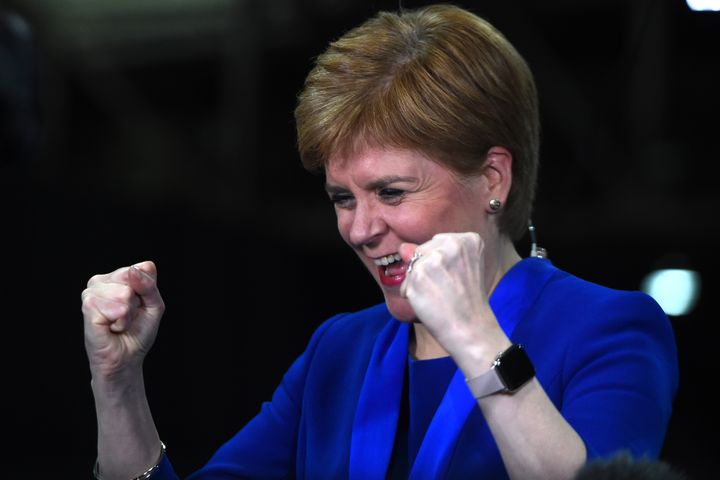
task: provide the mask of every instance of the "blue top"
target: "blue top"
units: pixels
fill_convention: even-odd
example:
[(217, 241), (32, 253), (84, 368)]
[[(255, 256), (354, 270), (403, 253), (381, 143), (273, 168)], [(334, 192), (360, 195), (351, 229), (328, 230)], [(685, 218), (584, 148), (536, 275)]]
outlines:
[[(659, 456), (678, 385), (677, 353), (670, 323), (658, 305), (644, 293), (613, 290), (587, 282), (559, 270), (548, 259), (525, 258), (505, 274), (489, 301), (501, 326), (514, 343), (522, 343), (535, 367), (537, 378), (556, 407), (585, 442), (589, 459), (610, 454), (626, 449), (636, 456)], [(305, 352), (291, 366), (269, 402), (263, 404), (259, 414), (216, 452), (207, 464), (189, 478), (199, 480), (284, 478), (331, 479), (350, 478), (385, 478), (390, 467), (400, 416), (406, 365), (409, 325), (394, 320), (383, 303), (359, 312), (338, 315), (326, 321), (314, 333)], [(408, 445), (412, 445), (413, 431), (426, 430), (422, 444), (407, 451), (415, 460), (408, 465), (410, 478), (508, 478), (502, 460), (481, 411), (465, 386), (461, 371), (456, 367), (442, 395), (426, 428), (421, 408), (408, 410)], [(178, 479), (167, 457), (152, 479)]]
[(407, 478), (432, 420), (457, 369), (456, 365), (450, 356), (440, 358), (424, 360), (417, 360), (408, 355), (408, 374), (405, 379), (395, 442), (389, 470), (389, 477), (398, 479)]

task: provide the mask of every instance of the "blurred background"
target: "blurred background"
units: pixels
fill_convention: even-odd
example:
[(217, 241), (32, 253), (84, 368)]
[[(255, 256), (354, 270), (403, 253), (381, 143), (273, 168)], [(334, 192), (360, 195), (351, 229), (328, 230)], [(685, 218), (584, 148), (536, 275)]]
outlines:
[[(156, 344), (145, 365), (148, 392), (160, 433), (181, 476), (195, 470), (259, 409), (316, 327), (328, 316), (383, 301), (379, 291), (335, 231), (334, 213), (322, 190), (322, 178), (304, 172), (297, 156), (292, 111), (305, 75), (328, 42), (376, 12), (398, 7), (394, 1), (252, 0), (0, 0), (0, 178), (5, 259), (2, 294), (5, 422), (10, 449), (3, 475), (31, 478), (88, 478), (95, 458), (95, 414), (83, 342), (80, 294), (90, 276), (149, 258), (158, 263), (160, 287), (168, 307)], [(711, 389), (717, 383), (717, 287), (718, 206), (720, 198), (715, 167), (719, 159), (720, 13), (692, 11), (684, 0), (555, 0), (549, 1), (491, 0), (455, 2), (489, 19), (514, 43), (536, 74), (543, 119), (540, 185), (534, 218), (539, 241), (556, 265), (586, 279), (623, 289), (647, 288), (648, 274), (659, 269), (684, 269), (700, 290), (689, 291), (672, 279), (665, 287), (682, 305), (665, 304), (678, 339), (681, 385), (662, 458), (697, 479), (717, 470), (715, 431), (720, 417)], [(403, 1), (407, 9), (432, 2)], [(525, 255), (529, 241), (518, 244)]]

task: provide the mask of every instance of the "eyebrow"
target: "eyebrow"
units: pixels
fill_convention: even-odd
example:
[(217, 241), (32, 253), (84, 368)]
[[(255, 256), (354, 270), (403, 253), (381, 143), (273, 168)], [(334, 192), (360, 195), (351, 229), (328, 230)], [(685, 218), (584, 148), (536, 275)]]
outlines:
[[(365, 188), (369, 190), (376, 190), (397, 182), (412, 182), (417, 181), (417, 177), (409, 176), (389, 175), (375, 179), (367, 184)], [(325, 189), (328, 194), (333, 194), (345, 192), (348, 189), (335, 185), (326, 182)]]

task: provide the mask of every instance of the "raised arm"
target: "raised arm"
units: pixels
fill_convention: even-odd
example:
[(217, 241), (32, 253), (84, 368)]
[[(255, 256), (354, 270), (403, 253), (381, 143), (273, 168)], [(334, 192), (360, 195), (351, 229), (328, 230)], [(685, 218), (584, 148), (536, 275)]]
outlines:
[(154, 342), (165, 306), (157, 287), (157, 271), (153, 262), (147, 261), (128, 267), (124, 267), (107, 274), (93, 276), (82, 294), (82, 310), (84, 318), (85, 343), (92, 377), (91, 383), (95, 401), (98, 426), (98, 464), (103, 480), (126, 479), (140, 475), (157, 463), (161, 453), (161, 442), (153, 420), (145, 392), (142, 367), (144, 359)]
[[(484, 246), (478, 234), (470, 233), (436, 235), (431, 241), (417, 247), (423, 254), (422, 260), (418, 261), (402, 287), (421, 323), (416, 329), (417, 338), (426, 332), (425, 343), (437, 342), (452, 357), (467, 379), (475, 378), (489, 370), (497, 354), (506, 350), (512, 344), (501, 328), (489, 304), (487, 280), (484, 270), (485, 265), (481, 254)], [(532, 379), (513, 395), (492, 395), (479, 399), (478, 403), (492, 433), (510, 478), (515, 479), (571, 479), (586, 460), (586, 449), (582, 439), (559, 412), (536, 379)], [(406, 243), (399, 251), (407, 262), (415, 248)]]

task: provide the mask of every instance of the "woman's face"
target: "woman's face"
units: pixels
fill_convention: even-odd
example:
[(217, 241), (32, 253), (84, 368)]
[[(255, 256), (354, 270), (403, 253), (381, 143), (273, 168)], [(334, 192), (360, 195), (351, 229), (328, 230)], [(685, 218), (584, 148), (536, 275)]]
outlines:
[(347, 158), (331, 157), (326, 169), (326, 189), (335, 207), (339, 232), (347, 244), (354, 250), (373, 276), (383, 292), (387, 306), (396, 319), (409, 321), (416, 317), (411, 307), (400, 294), (400, 286), (404, 279), (407, 265), (399, 259), (399, 245), (406, 242), (420, 244), (430, 240), (436, 233), (451, 232), (478, 232), (486, 241), (488, 232), (486, 207), (490, 199), (485, 176), (460, 179), (447, 168), (430, 160), (420, 152), (409, 150), (368, 148)]

